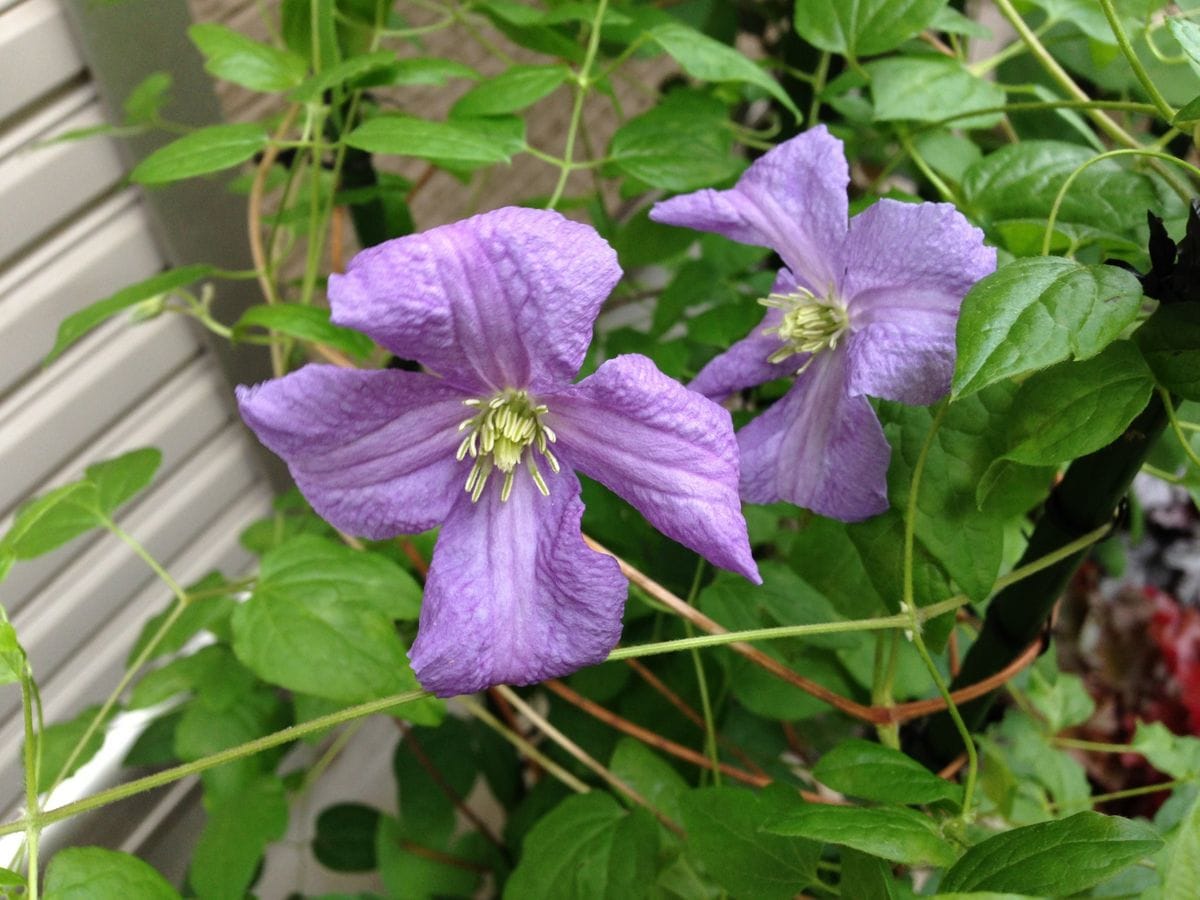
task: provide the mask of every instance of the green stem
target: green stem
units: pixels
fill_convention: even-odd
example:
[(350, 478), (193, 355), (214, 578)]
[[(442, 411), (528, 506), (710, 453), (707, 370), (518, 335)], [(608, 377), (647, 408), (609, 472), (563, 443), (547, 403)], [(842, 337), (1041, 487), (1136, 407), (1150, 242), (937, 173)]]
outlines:
[[(704, 667), (698, 648), (692, 648), (691, 654), (696, 675), (703, 717), (705, 725), (705, 749), (712, 765), (711, 769), (714, 785), (721, 786), (721, 776), (715, 724)], [(704, 560), (700, 559), (697, 564), (692, 584), (686, 601), (690, 607), (695, 605), (704, 569)], [(692, 624), (685, 620), (684, 625), (686, 635), (690, 638), (695, 636)]]
[[(411, 691), (371, 701), (292, 726), (262, 737), (184, 764), (112, 788), (71, 803), (42, 812), (36, 816), (37, 822), (43, 826), (72, 817), (174, 782), (191, 775), (274, 748), (311, 734), (363, 717), (390, 710), (398, 706), (432, 696), (424, 691)], [(0, 826), (0, 836), (25, 830), (28, 826), (28, 815), (17, 821)]]
[(1165, 408), (1169, 422), (1178, 440), (1186, 455), (1193, 465), (1200, 469), (1200, 458), (1192, 447), (1178, 419), (1171, 395), (1166, 389), (1159, 387), (1158, 392)]
[(27, 853), (27, 895), (30, 900), (37, 900), (39, 887), (38, 854), (40, 832), (46, 823), (38, 803), (38, 788), (41, 750), (41, 734), (34, 728), (33, 715), (33, 691), (31, 675), (27, 665), (21, 681), (22, 703), (25, 735), (24, 750), (24, 769), (26, 804), (26, 814), (15, 830), (24, 830)]
[[(1107, 802), (1172, 790), (1191, 783), (1193, 779), (1183, 778), (1155, 784), (1147, 785), (1092, 796), (1088, 799), (1092, 806)], [(1052, 809), (1058, 808), (1064, 804), (1052, 802), (1047, 805)]]
[(1050, 101), (1023, 101), (965, 111), (934, 121), (920, 124), (915, 129), (920, 132), (939, 128), (958, 120), (988, 114), (1062, 109), (1085, 110), (1107, 110), (1148, 114), (1156, 113), (1156, 107), (1150, 104), (1126, 101), (1086, 100), (1052, 100)]
[(576, 79), (575, 94), (565, 142), (563, 157), (564, 164), (560, 171), (559, 176), (546, 208), (554, 209), (561, 199), (574, 163), (574, 150), (586, 96), (592, 84), (591, 69), (594, 64), (598, 49), (607, 0), (599, 0), (592, 25), (584, 60)]
[(1111, 0), (1098, 0), (1121, 50), (1137, 78), (1168, 125), (1174, 121), (1176, 112), (1162, 95), (1137, 56), (1121, 23)]
[(907, 131), (902, 125), (896, 128), (897, 137), (905, 151), (928, 181), (935, 187), (944, 200), (958, 205), (958, 201), (953, 192), (949, 187), (929, 166), (917, 151)]
[(112, 520), (108, 518), (103, 518), (103, 525), (124, 543), (161, 579), (180, 603), (187, 603), (187, 593), (178, 583), (140, 543)]
[(523, 737), (507, 727), (480, 704), (468, 697), (460, 697), (457, 701), (482, 722), (493, 730), (528, 758), (536, 763), (568, 787), (578, 793), (589, 793), (589, 786), (544, 754)]
[(811, 127), (818, 123), (821, 104), (820, 96), (825, 87), (831, 60), (831, 52), (823, 51), (820, 56), (812, 78), (812, 99), (809, 112), (807, 126)]

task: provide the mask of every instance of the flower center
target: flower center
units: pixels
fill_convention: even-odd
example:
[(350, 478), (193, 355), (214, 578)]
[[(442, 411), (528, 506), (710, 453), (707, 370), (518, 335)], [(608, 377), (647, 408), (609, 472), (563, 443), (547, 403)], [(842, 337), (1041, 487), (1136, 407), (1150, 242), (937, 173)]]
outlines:
[[(494, 468), (505, 474), (500, 497), (502, 503), (510, 497), (516, 469), (521, 464), (526, 448), (533, 444), (554, 473), (560, 472), (559, 463), (547, 445), (556, 441), (555, 432), (540, 419), (549, 409), (535, 402), (525, 390), (506, 389), (487, 399), (470, 399), (462, 402), (478, 412), (460, 424), (458, 430), (467, 432), (457, 450), (456, 458), (461, 461), (469, 454), (475, 461), (466, 481), (465, 490), (470, 493), (473, 502), (478, 501)], [(549, 496), (549, 490), (531, 453), (523, 459), (533, 480), (542, 495)]]
[(773, 293), (758, 301), (763, 305), (784, 310), (784, 318), (779, 325), (764, 329), (765, 334), (777, 334), (784, 344), (767, 358), (770, 363), (779, 363), (796, 353), (812, 354), (798, 372), (802, 372), (821, 351), (834, 349), (849, 325), (846, 307), (830, 292), (828, 296), (820, 297), (803, 288), (797, 287), (793, 292), (786, 294)]

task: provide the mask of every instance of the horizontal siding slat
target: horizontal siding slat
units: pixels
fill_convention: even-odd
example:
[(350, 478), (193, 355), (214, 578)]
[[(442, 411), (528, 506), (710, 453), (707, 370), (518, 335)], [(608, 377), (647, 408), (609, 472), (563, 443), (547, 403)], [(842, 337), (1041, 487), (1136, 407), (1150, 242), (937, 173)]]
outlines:
[(52, 89), (68, 80), (84, 68), (83, 59), (73, 40), (63, 7), (58, 0), (29, 0), (0, 14), (0, 101), (0, 120), (7, 118)]

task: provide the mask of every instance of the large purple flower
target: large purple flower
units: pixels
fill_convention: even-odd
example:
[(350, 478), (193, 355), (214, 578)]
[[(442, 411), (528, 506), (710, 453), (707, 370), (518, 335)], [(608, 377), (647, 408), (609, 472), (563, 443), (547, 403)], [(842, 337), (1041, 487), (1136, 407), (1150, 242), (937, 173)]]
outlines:
[(983, 245), (983, 235), (949, 204), (880, 201), (848, 221), (848, 170), (841, 143), (820, 126), (779, 145), (754, 162), (731, 190), (703, 190), (657, 203), (650, 214), (655, 221), (715, 232), (737, 241), (774, 248), (785, 263), (765, 304), (769, 309), (759, 328), (705, 366), (690, 387), (718, 401), (735, 392), (779, 377), (796, 376), (788, 394), (740, 431), (742, 498), (762, 504), (784, 499), (827, 516), (854, 522), (887, 509), (886, 475), (891, 450), (866, 395), (912, 404), (930, 404), (948, 392), (955, 358), (955, 329), (961, 300), (972, 284), (995, 268), (995, 251)]
[(728, 412), (665, 376), (645, 356), (618, 356), (575, 385), (600, 306), (621, 274), (613, 249), (592, 229), (547, 211), (507, 208), (383, 244), (356, 255), (346, 274), (329, 278), (333, 322), (363, 331), (396, 355), (421, 362), (437, 375), (395, 370), (352, 370), (313, 364), (280, 379), (237, 391), (242, 416), (264, 444), (286, 460), (299, 487), (319, 513), (341, 530), (376, 540), (442, 525), (427, 580), (417, 639), (409, 655), (422, 686), (445, 697), (500, 683), (524, 685), (602, 661), (618, 640), (627, 584), (613, 558), (590, 550), (582, 540), (579, 469), (635, 505), (656, 528), (715, 563), (759, 582), (739, 504), (737, 448)]

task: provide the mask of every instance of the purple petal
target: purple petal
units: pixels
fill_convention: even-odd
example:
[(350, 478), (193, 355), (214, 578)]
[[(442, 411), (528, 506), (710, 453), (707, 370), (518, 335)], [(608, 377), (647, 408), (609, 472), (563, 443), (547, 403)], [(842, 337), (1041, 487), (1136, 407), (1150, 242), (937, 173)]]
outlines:
[(654, 221), (718, 233), (738, 242), (774, 248), (805, 287), (822, 294), (835, 283), (837, 251), (847, 230), (849, 173), (841, 143), (821, 125), (780, 144), (754, 162), (732, 189), (721, 191), (706, 189), (657, 203), (649, 215)]
[(540, 495), (525, 471), (517, 474), (509, 500), (499, 502), (499, 484), (490, 484), (477, 504), (462, 494), (445, 522), (436, 546), (426, 584), (417, 638), (409, 654), (421, 686), (443, 697), (469, 693), (497, 684), (526, 684), (564, 675), (603, 660), (619, 640), (627, 583), (614, 559), (586, 548), (580, 532), (581, 506), (579, 481), (567, 470), (556, 475), (542, 467), (551, 495)]
[(847, 391), (853, 396), (869, 395), (912, 405), (928, 405), (946, 395), (949, 391), (955, 362), (955, 338), (953, 329), (914, 327), (908, 320), (895, 323), (879, 322), (871, 324), (851, 335), (847, 345), (848, 367)]
[(237, 387), (240, 414), (262, 442), (285, 460), (301, 491), (317, 512), (340, 530), (373, 539), (426, 530), (442, 521), (461, 490), (468, 470), (455, 460), (458, 424), (469, 416), (461, 391), (429, 375), (395, 370), (357, 370), (310, 364), (292, 374), (251, 387)]
[(853, 218), (840, 257), (843, 272), (838, 288), (849, 309), (852, 327), (856, 329), (875, 322), (889, 322), (901, 315), (909, 316), (917, 327), (946, 330), (953, 335), (961, 300), (973, 284), (996, 268), (996, 250), (983, 244), (983, 232), (973, 226), (950, 204), (936, 203), (909, 204), (883, 199)]
[[(769, 357), (781, 348), (782, 342), (777, 334), (764, 334), (767, 328), (778, 326), (784, 315), (781, 309), (771, 307), (757, 327), (745, 338), (734, 343), (728, 350), (709, 361), (687, 387), (719, 403), (735, 392), (793, 374), (803, 363), (803, 357), (790, 358), (780, 363), (769, 363)], [(786, 270), (780, 270), (772, 288), (772, 293), (789, 293), (796, 288), (795, 278)]]
[(621, 275), (614, 250), (589, 226), (573, 222), (552, 211), (509, 207), (381, 244), (356, 255), (344, 276), (330, 276), (329, 293), (334, 322), (363, 331), (398, 356), (416, 360), (464, 388), (481, 393), (505, 387), (556, 386), (570, 381), (577, 373), (591, 339), (592, 325), (601, 305)]
[(846, 362), (843, 349), (821, 353), (797, 380), (788, 394), (738, 433), (742, 462), (741, 496), (750, 503), (768, 503), (785, 500), (827, 517), (856, 522), (880, 513), (888, 508), (886, 477), (891, 452), (877, 417), (864, 396), (850, 396), (846, 390)]
[(661, 373), (650, 359), (639, 355), (625, 355), (604, 363), (592, 376), (557, 394), (543, 399), (553, 413), (546, 418), (557, 433), (563, 459), (600, 482), (638, 508), (655, 528), (716, 564), (761, 584), (751, 553), (738, 495), (738, 455), (730, 417), (726, 410)]

